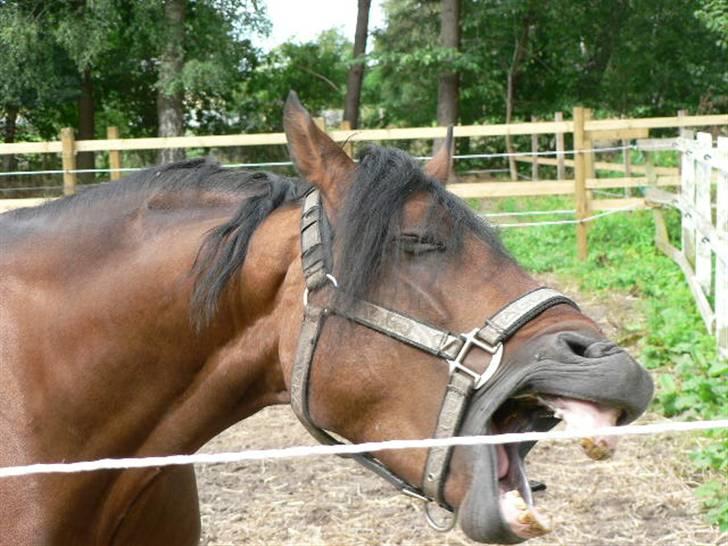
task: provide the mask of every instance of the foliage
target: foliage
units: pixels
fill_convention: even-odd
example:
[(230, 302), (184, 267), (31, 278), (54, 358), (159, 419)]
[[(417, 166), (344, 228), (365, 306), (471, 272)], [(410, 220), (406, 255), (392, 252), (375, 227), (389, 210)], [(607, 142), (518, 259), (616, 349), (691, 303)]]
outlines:
[[(96, 0), (89, 2), (53, 2), (9, 0), (0, 4), (0, 71), (15, 76), (0, 78), (0, 116), (9, 103), (20, 107), (23, 118), (44, 138), (54, 138), (61, 126), (78, 126), (77, 102), (80, 91), (80, 74), (87, 70), (91, 72), (98, 112), (97, 136), (104, 137), (106, 123), (120, 125), (125, 136), (144, 136), (156, 133), (156, 100), (160, 51), (164, 42), (163, 3), (156, 0), (121, 2), (114, 0)], [(189, 0), (186, 20), (185, 65), (177, 78), (167, 84), (184, 88), (188, 121), (201, 133), (219, 129), (219, 111), (234, 99), (233, 91), (240, 80), (247, 78), (257, 64), (258, 53), (250, 39), (257, 34), (268, 32), (269, 24), (264, 11), (254, 0)]]
[(728, 0), (703, 0), (699, 2), (700, 7), (695, 13), (697, 18), (701, 20), (707, 28), (716, 33), (718, 42), (724, 49), (728, 49)]
[(351, 43), (335, 30), (324, 31), (315, 41), (303, 43), (285, 43), (259, 58), (258, 68), (247, 79), (239, 82), (235, 94), (236, 99), (230, 115), (233, 129), (244, 132), (267, 131), (282, 131), (282, 111), (284, 102), (290, 90), (295, 90), (305, 105), (318, 116), (327, 109), (342, 108), (345, 92), (344, 83), (347, 75), (352, 49)]
[(439, 2), (432, 0), (392, 0), (384, 4), (388, 24), (375, 37), (372, 66), (367, 81), (366, 100), (377, 109), (370, 109), (369, 124), (429, 125), (434, 118), (438, 71), (445, 66), (459, 69), (461, 81), (461, 124), (504, 120), (507, 75), (511, 67), (516, 42), (527, 29), (526, 53), (515, 77), (515, 113), (519, 118), (544, 117), (579, 104), (627, 115), (674, 115), (676, 110), (687, 107), (708, 111), (721, 110), (728, 102), (725, 92), (728, 82), (724, 53), (705, 24), (713, 28), (722, 24), (715, 14), (726, 0), (705, 0), (699, 12), (691, 2), (665, 2), (661, 0), (589, 0), (575, 3), (567, 0), (490, 2), (482, 0), (461, 0), (461, 50), (455, 55), (432, 45), (437, 35)]
[[(638, 345), (642, 363), (652, 370), (657, 380), (657, 392), (653, 407), (667, 416), (691, 419), (707, 419), (726, 418), (728, 410), (728, 362), (717, 357), (714, 338), (707, 333), (688, 287), (679, 268), (656, 248), (653, 241), (654, 227), (650, 212), (636, 212), (605, 217), (594, 223), (589, 235), (589, 259), (582, 263), (575, 258), (575, 235), (573, 226), (552, 226), (535, 229), (511, 229), (504, 232), (504, 239), (508, 247), (527, 269), (536, 272), (553, 272), (576, 279), (584, 289), (595, 291), (625, 291), (639, 299), (646, 321), (623, 325), (626, 340), (640, 339)], [(706, 433), (711, 443), (692, 454), (694, 461), (699, 468), (716, 470), (723, 478), (710, 479), (697, 491), (708, 510), (708, 517), (723, 529), (728, 528), (728, 499), (725, 495), (728, 464), (728, 431)], [(527, 200), (504, 199), (500, 207), (505, 210), (514, 210), (570, 208), (573, 204), (562, 198)], [(679, 215), (669, 215), (668, 227), (675, 238), (679, 228)]]

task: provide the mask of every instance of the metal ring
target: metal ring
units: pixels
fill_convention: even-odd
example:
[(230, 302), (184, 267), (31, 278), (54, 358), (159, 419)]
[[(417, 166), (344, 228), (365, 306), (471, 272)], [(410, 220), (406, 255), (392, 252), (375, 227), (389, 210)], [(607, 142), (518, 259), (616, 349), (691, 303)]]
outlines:
[[(453, 529), (457, 521), (457, 512), (448, 513), (449, 518), (445, 519), (445, 523), (438, 522), (433, 516), (430, 511), (430, 507), (436, 505), (436, 503), (431, 501), (426, 503), (425, 504), (424, 509), (426, 521), (431, 528), (439, 532), (447, 532)], [(442, 511), (446, 511), (443, 508)]]
[(326, 277), (332, 284), (335, 288), (338, 288), (339, 286), (337, 279), (331, 274), (330, 273), (326, 273)]

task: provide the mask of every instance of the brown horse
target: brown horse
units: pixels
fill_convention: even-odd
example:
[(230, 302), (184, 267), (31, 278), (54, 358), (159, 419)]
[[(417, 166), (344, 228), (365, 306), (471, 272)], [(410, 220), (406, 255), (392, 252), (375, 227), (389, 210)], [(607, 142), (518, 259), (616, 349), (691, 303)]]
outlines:
[[(653, 386), (645, 371), (612, 343), (567, 298), (543, 289), (511, 259), (492, 230), (436, 181), (446, 179), (450, 166), (449, 144), (423, 170), (402, 152), (372, 146), (356, 165), (321, 131), (292, 94), (286, 105), (285, 127), (292, 159), (305, 181), (222, 169), (208, 161), (192, 161), (154, 169), (34, 209), (23, 209), (0, 215), (0, 466), (193, 452), (221, 431), (268, 405), (290, 403), (313, 432), (326, 441), (325, 428), (353, 441), (549, 429), (562, 418), (570, 425), (626, 423), (636, 418), (649, 402)], [(189, 466), (63, 475), (41, 475), (0, 480), (0, 542), (4, 545), (189, 545), (197, 543), (200, 529), (195, 474)], [(362, 460), (413, 494), (459, 512), (461, 527), (475, 541), (517, 542), (547, 531), (547, 523), (534, 507), (522, 461), (532, 444), (514, 444), (503, 447), (389, 451)], [(603, 456), (614, 447), (606, 438), (589, 438), (584, 441), (590, 455)]]

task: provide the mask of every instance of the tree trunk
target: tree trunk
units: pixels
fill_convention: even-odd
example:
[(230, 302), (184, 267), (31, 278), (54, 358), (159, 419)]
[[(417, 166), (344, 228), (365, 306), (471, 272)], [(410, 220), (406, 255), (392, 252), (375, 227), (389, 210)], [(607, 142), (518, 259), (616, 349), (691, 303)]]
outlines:
[[(165, 15), (166, 37), (160, 57), (157, 106), (159, 127), (158, 134), (161, 137), (182, 136), (184, 131), (184, 109), (183, 105), (184, 91), (180, 79), (184, 63), (185, 22), (186, 12), (186, 0), (166, 0), (164, 9)], [(181, 160), (185, 155), (183, 149), (165, 149), (160, 151), (159, 158), (160, 163), (164, 163)]]
[[(437, 125), (444, 126), (455, 125), (458, 121), (459, 83), (459, 75), (457, 71), (445, 69), (439, 74), (437, 113)], [(441, 19), (439, 43), (441, 47), (458, 50), (460, 37), (459, 20), (460, 5), (458, 0), (441, 0)], [(441, 138), (434, 142), (434, 149), (437, 150), (441, 144)]]
[[(79, 102), (79, 117), (78, 140), (89, 140), (95, 138), (95, 109), (94, 88), (91, 70), (88, 68), (84, 70), (81, 79), (81, 92)], [(77, 155), (77, 169), (91, 169), (95, 168), (95, 156), (94, 152), (79, 152)], [(82, 184), (88, 184), (93, 182), (95, 178), (95, 173), (79, 173), (78, 178)]]
[(365, 53), (368, 31), (368, 24), (371, 0), (358, 0), (358, 9), (353, 54), (354, 61), (349, 71), (347, 83), (347, 90), (344, 109), (344, 120), (349, 121), (351, 130), (358, 127), (361, 90), (365, 65), (363, 57)]
[[(7, 143), (11, 143), (15, 142), (17, 127), (18, 106), (10, 105), (5, 108), (5, 121), (3, 131), (3, 142)], [(12, 172), (17, 170), (17, 158), (13, 155), (3, 155), (2, 170), (4, 172)], [(4, 182), (6, 185), (14, 180), (15, 176), (6, 176), (0, 178), (0, 181)]]
[[(525, 58), (527, 50), (531, 23), (531, 15), (528, 13), (524, 15), (521, 29), (515, 40), (513, 55), (507, 74), (506, 105), (506, 124), (510, 124), (512, 121), (515, 89), (518, 72)], [(517, 180), (518, 175), (515, 157), (510, 156), (508, 157), (511, 180)], [(510, 134), (506, 134), (506, 149), (509, 154), (513, 153), (512, 139)]]

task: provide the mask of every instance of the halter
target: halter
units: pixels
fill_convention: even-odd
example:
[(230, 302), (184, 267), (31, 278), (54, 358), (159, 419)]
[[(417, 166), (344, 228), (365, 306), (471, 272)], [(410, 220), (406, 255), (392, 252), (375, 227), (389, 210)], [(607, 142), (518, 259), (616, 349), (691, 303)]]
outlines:
[[(330, 272), (331, 252), (329, 233), (319, 191), (313, 188), (304, 198), (301, 222), (301, 257), (306, 287), (304, 293), (304, 313), (291, 380), (290, 394), (293, 411), (312, 436), (324, 444), (342, 444), (339, 440), (313, 423), (308, 407), (310, 370), (317, 343), (327, 316), (335, 314), (443, 359), (448, 364), (449, 380), (434, 434), (434, 438), (445, 438), (457, 435), (471, 397), (492, 379), (500, 367), (505, 342), (524, 325), (550, 307), (565, 303), (579, 309), (572, 300), (557, 291), (542, 287), (527, 293), (507, 305), (486, 321), (483, 326), (464, 333), (453, 334), (391, 310), (363, 300), (356, 301), (352, 309), (343, 311), (330, 306), (319, 306), (309, 302), (309, 295), (329, 285), (336, 290), (339, 284)], [(427, 522), (436, 530), (446, 531), (454, 527), (455, 513), (442, 496), (452, 450), (450, 446), (429, 448), (421, 489), (400, 478), (371, 454), (352, 454), (352, 458), (388, 481), (406, 495), (425, 502)], [(482, 373), (465, 366), (464, 361), (473, 347), (486, 352), (492, 356), (486, 368)], [(441, 524), (432, 517), (430, 509), (434, 503), (454, 513), (447, 524)]]

